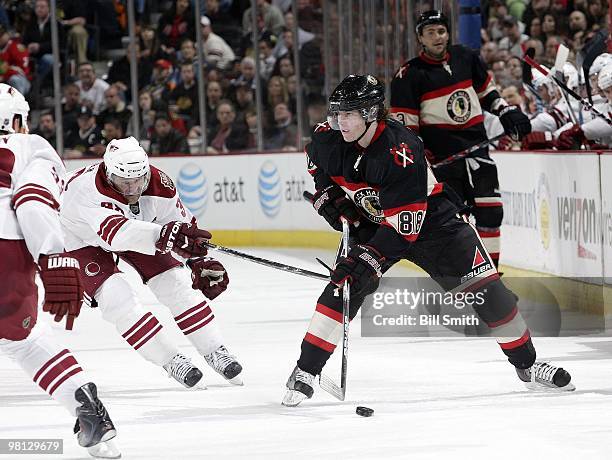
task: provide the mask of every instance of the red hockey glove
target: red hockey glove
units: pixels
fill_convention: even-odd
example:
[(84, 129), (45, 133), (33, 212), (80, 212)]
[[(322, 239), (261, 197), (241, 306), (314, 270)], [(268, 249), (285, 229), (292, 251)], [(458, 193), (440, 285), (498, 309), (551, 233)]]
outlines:
[(350, 285), (351, 295), (357, 296), (378, 287), (379, 280), (382, 275), (382, 265), (385, 259), (376, 249), (371, 246), (365, 245), (356, 245), (350, 249), (347, 257), (341, 257), (331, 273), (331, 282), (340, 287), (344, 285), (344, 281), (348, 279)]
[(217, 260), (210, 258), (201, 258), (199, 259), (192, 259), (187, 262), (192, 271), (191, 275), (192, 279), (192, 288), (196, 290), (200, 290), (208, 299), (212, 300), (226, 290), (229, 282), (228, 274), (222, 264)]
[(555, 142), (550, 132), (545, 132), (537, 131), (529, 134), (523, 138), (522, 143), (522, 149), (526, 150), (551, 149), (555, 146)]
[(54, 321), (59, 322), (66, 316), (66, 329), (71, 330), (75, 319), (80, 314), (81, 304), (89, 302), (89, 297), (84, 291), (80, 276), (80, 267), (78, 261), (65, 253), (60, 254), (40, 255), (39, 262), (40, 277), (44, 286), (45, 296), (43, 310), (55, 316)]
[(207, 242), (213, 236), (208, 231), (199, 229), (195, 224), (186, 223), (178, 221), (171, 221), (163, 226), (161, 230), (159, 239), (156, 243), (156, 248), (163, 254), (173, 251), (182, 257), (186, 258), (203, 256), (207, 254), (207, 249), (200, 244)]
[(560, 150), (575, 150), (579, 149), (582, 142), (586, 139), (583, 131), (579, 125), (574, 125), (573, 127), (561, 133), (556, 141), (555, 146)]
[(359, 221), (360, 215), (356, 206), (346, 195), (340, 186), (334, 184), (317, 191), (314, 195), (312, 204), (315, 210), (337, 231), (342, 231), (342, 225), (339, 217), (345, 217), (351, 225)]

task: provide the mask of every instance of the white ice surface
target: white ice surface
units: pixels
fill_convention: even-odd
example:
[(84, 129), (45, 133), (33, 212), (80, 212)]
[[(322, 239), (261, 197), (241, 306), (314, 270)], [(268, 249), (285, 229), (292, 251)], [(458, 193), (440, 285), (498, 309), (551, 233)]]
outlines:
[[(361, 338), (358, 320), (351, 327), (347, 400), (341, 403), (317, 388), (314, 397), (295, 409), (280, 406), (285, 382), (299, 355), (299, 347), (323, 283), (223, 256), (231, 281), (231, 289), (213, 303), (216, 319), (221, 323), (228, 347), (243, 363), (245, 387), (232, 387), (211, 371), (172, 322), (169, 314), (144, 287), (144, 298), (186, 354), (200, 365), (210, 389), (203, 391), (186, 391), (160, 369), (141, 359), (94, 310), (83, 311), (71, 334), (54, 325), (55, 333), (68, 344), (97, 386), (119, 432), (116, 442), (126, 459), (248, 458), (253, 459), (315, 458), (320, 459), (361, 458), (452, 459), (612, 459), (612, 338), (535, 339), (538, 355), (570, 369), (578, 391), (564, 394), (537, 394), (526, 391), (492, 338)], [(64, 456), (0, 456), (0, 460), (11, 458), (89, 458), (71, 434), (74, 420), (26, 377), (18, 366), (0, 354), (0, 438), (64, 438)], [(273, 250), (251, 249), (250, 253), (319, 271), (324, 270), (313, 260), (321, 251)], [(357, 417), (355, 406), (364, 405), (376, 410), (372, 418)], [(335, 356), (325, 370), (334, 377), (340, 368)]]

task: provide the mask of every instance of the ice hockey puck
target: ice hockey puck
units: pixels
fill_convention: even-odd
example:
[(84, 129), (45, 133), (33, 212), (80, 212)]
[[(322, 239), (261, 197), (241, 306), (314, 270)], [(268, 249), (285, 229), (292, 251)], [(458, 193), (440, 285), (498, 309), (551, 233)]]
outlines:
[(363, 406), (357, 406), (356, 410), (356, 414), (357, 414), (363, 417), (370, 417), (373, 415), (374, 411), (373, 409)]

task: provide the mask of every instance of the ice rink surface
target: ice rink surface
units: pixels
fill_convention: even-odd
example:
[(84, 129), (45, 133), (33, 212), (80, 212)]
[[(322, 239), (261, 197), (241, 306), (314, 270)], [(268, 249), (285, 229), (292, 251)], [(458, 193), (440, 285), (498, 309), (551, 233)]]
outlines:
[[(316, 387), (314, 397), (295, 409), (280, 406), (285, 382), (299, 355), (299, 347), (323, 284), (319, 281), (303, 278), (225, 256), (220, 257), (230, 273), (230, 290), (213, 303), (216, 319), (221, 323), (228, 348), (238, 356), (244, 368), (245, 387), (232, 387), (214, 374), (174, 325), (167, 310), (158, 304), (146, 287), (141, 293), (179, 345), (205, 373), (208, 391), (187, 391), (166, 376), (164, 371), (143, 360), (95, 310), (82, 311), (71, 334), (54, 325), (54, 329), (65, 341), (97, 386), (119, 432), (116, 442), (125, 459), (298, 459), (382, 458), (423, 459), (612, 459), (612, 338), (534, 339), (538, 355), (570, 370), (577, 389), (574, 393), (533, 393), (526, 390), (492, 338), (361, 338), (358, 319), (351, 326), (347, 401), (340, 402)], [(0, 438), (64, 438), (64, 456), (0, 456), (0, 460), (11, 458), (89, 458), (71, 434), (74, 420), (26, 377), (17, 365), (0, 354)], [(324, 251), (251, 249), (249, 253), (320, 271), (314, 256), (332, 256)], [(374, 416), (366, 419), (355, 414), (357, 404), (374, 408)], [(336, 379), (340, 368), (335, 356), (325, 370)], [(396, 276), (409, 269), (394, 268)]]

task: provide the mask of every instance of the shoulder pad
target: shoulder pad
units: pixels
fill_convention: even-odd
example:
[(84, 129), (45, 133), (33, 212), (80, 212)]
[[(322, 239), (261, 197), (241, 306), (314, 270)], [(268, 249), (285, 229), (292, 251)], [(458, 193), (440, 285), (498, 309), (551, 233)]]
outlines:
[(176, 188), (171, 178), (167, 174), (151, 165), (151, 176), (149, 185), (147, 189), (143, 194), (144, 195), (161, 197), (166, 198), (173, 198), (176, 194)]
[(315, 127), (312, 136), (312, 142), (316, 144), (327, 144), (337, 142), (340, 135), (339, 131), (333, 130), (327, 121), (322, 123), (318, 123)]

